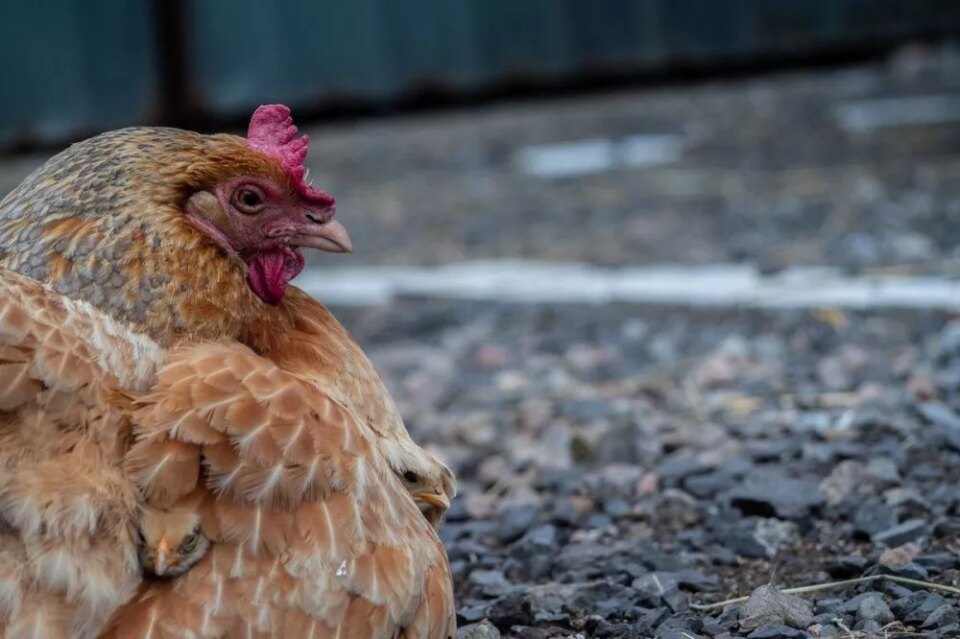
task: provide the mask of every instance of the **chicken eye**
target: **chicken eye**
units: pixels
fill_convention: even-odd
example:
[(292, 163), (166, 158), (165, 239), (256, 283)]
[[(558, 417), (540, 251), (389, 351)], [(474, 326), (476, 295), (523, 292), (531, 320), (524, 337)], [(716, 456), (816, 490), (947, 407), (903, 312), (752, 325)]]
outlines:
[(259, 212), (262, 207), (264, 199), (262, 193), (257, 189), (251, 186), (245, 186), (238, 189), (234, 195), (234, 202), (237, 208), (243, 213), (252, 214)]
[(412, 483), (416, 483), (419, 478), (417, 473), (408, 470), (403, 473), (403, 477), (407, 482)]
[(193, 550), (196, 546), (199, 540), (199, 534), (195, 531), (186, 536), (180, 544), (180, 548), (182, 552), (189, 552)]

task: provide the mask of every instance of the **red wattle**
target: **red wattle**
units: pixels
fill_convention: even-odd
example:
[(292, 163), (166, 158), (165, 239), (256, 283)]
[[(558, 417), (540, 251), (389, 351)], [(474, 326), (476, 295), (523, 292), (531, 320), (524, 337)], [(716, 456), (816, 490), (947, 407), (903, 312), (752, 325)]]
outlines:
[(304, 260), (300, 253), (288, 247), (284, 246), (257, 252), (246, 260), (248, 268), (247, 278), (248, 283), (255, 294), (266, 303), (274, 305), (279, 303), (283, 298), (288, 283), (303, 270)]

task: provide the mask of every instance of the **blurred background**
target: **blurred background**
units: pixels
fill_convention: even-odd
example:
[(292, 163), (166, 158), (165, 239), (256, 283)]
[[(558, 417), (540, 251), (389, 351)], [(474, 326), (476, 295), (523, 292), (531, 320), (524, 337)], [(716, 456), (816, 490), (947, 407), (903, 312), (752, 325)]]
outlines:
[(286, 102), (315, 140), (310, 162), (316, 181), (335, 194), (359, 247), (353, 263), (432, 265), (478, 257), (521, 257), (603, 264), (749, 262), (769, 270), (796, 263), (872, 266), (952, 257), (958, 235), (952, 227), (934, 228), (939, 215), (959, 216), (949, 173), (955, 166), (960, 116), (957, 35), (960, 31), (960, 4), (950, 0), (604, 0), (460, 0), (361, 0), (345, 3), (298, 0), (133, 0), (127, 2), (44, 0), (0, 7), (0, 58), (5, 63), (0, 100), (0, 151), (14, 158), (0, 177), (0, 190), (6, 191), (41, 159), (70, 141), (120, 126), (155, 124), (242, 132), (252, 109), (260, 103)]
[[(0, 5), (0, 196), (64, 144), (103, 130), (140, 123), (242, 133), (255, 105), (283, 101), (311, 140), (309, 163), (314, 184), (333, 193), (356, 250), (350, 256), (313, 256), (297, 283), (332, 305), (383, 373), (414, 436), (455, 466), (461, 489), (442, 531), (455, 577), (461, 625), (489, 619), (504, 635), (522, 637), (739, 637), (751, 633), (734, 612), (694, 611), (689, 604), (739, 595), (769, 581), (788, 586), (899, 570), (902, 576), (960, 585), (960, 322), (960, 3), (955, 0), (290, 0), (40, 0)], [(878, 583), (825, 593), (816, 632), (769, 629), (756, 636), (960, 637), (960, 601), (953, 595)], [(873, 587), (890, 607), (867, 619), (862, 597)]]

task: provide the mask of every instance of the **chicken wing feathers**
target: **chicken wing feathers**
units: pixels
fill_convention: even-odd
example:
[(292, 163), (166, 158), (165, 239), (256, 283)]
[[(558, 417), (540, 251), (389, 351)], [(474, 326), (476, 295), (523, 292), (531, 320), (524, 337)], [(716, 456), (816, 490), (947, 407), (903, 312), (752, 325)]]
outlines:
[(377, 451), (374, 434), (344, 406), (309, 383), (238, 344), (205, 344), (170, 351), (167, 365), (159, 371), (156, 386), (137, 412), (137, 440), (126, 457), (129, 470), (149, 498), (168, 505), (201, 490), (204, 532), (215, 542), (212, 551), (173, 587), (148, 588), (123, 611), (114, 627), (115, 637), (179, 637), (187, 629), (206, 629), (198, 636), (257, 637), (446, 637), (454, 635), (453, 600), (445, 553), (435, 533)]

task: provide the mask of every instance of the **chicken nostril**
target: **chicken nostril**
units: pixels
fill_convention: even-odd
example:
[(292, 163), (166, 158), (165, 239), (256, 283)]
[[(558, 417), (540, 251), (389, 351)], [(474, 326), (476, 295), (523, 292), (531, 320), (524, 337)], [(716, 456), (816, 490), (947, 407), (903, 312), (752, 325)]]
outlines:
[(326, 223), (326, 220), (319, 218), (314, 215), (310, 213), (306, 213), (305, 216), (311, 221), (317, 224), (321, 224), (321, 225)]

